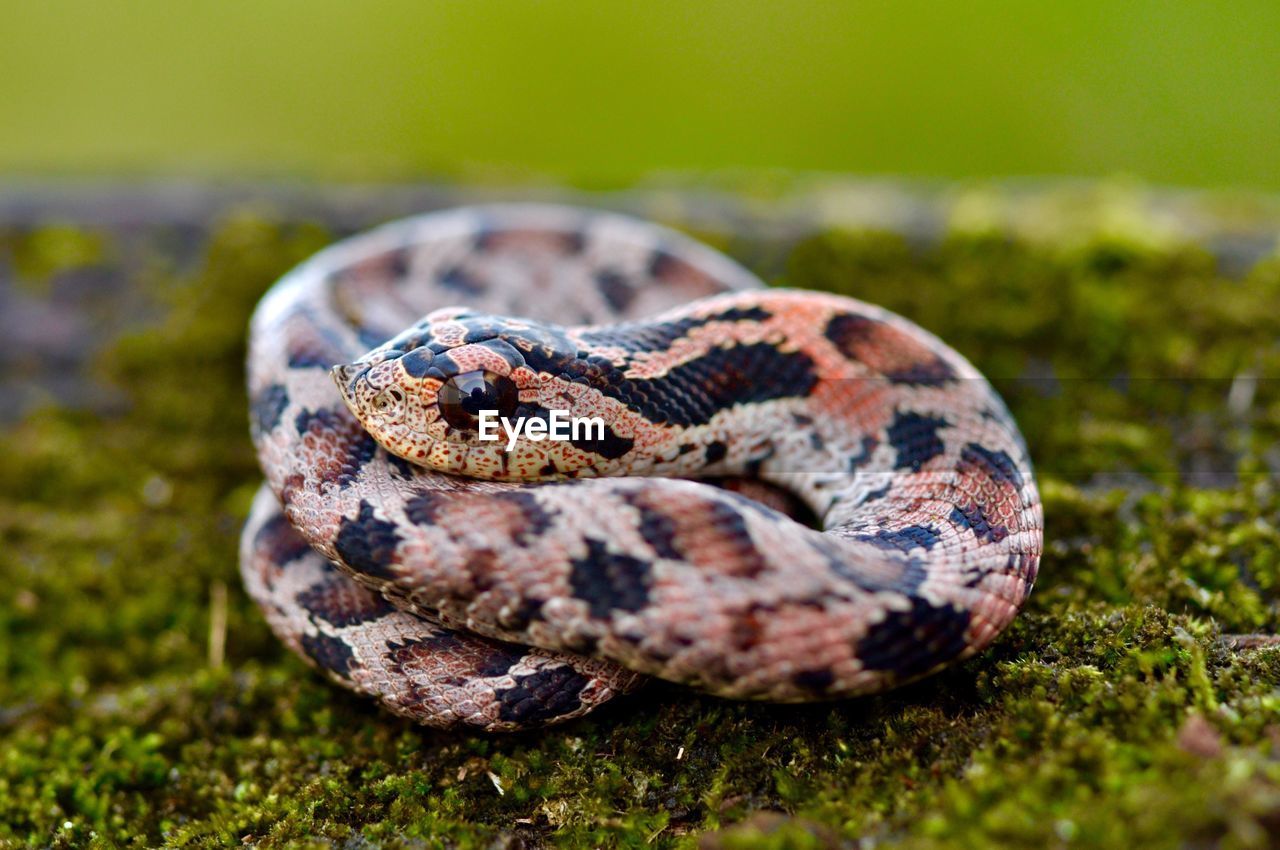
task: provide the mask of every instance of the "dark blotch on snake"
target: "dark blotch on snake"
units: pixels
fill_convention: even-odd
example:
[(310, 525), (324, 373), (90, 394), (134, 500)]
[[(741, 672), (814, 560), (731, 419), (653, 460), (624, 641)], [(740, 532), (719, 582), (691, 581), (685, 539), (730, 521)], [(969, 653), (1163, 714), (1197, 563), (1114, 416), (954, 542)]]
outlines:
[(502, 628), (514, 631), (522, 631), (528, 628), (533, 621), (542, 618), (541, 610), (546, 600), (533, 597), (524, 597), (519, 600), (516, 607), (498, 618), (498, 623)]
[(525, 360), (523, 354), (506, 340), (499, 338), (494, 338), (481, 341), (477, 345), (494, 353), (500, 357), (514, 370), (525, 365)]
[(408, 520), (416, 525), (431, 525), (436, 523), (442, 510), (447, 506), (450, 500), (447, 493), (440, 493), (427, 492), (412, 497), (406, 501), (404, 509)]
[(286, 388), (280, 384), (272, 384), (255, 397), (251, 405), (252, 420), (259, 434), (264, 434), (272, 430), (278, 425), (283, 412), (289, 404), (289, 396)]
[(305, 653), (321, 668), (348, 679), (350, 668), (354, 661), (353, 651), (345, 642), (321, 633), (303, 635), (300, 642)]
[(493, 653), (479, 660), (464, 676), (440, 678), (438, 670), (443, 667), (453, 668), (460, 659), (474, 659), (475, 640), (465, 641), (453, 632), (443, 631), (431, 637), (386, 642), (384, 658), (388, 668), (403, 679), (411, 683), (410, 701), (425, 702), (433, 696), (429, 688), (422, 688), (416, 683), (424, 679), (457, 687), (465, 687), (468, 678), (504, 675), (519, 659), (512, 653), (495, 644)]
[[(696, 359), (674, 366), (660, 379), (627, 379), (623, 370), (601, 356), (582, 356), (554, 326), (538, 326), (510, 334), (507, 340), (521, 352), (529, 368), (569, 381), (584, 382), (658, 424), (693, 426), (704, 424), (718, 413), (733, 406), (808, 395), (816, 382), (813, 360), (803, 352), (783, 352), (768, 343), (754, 343), (726, 349), (717, 348)], [(686, 333), (689, 327), (709, 321), (754, 318), (757, 310), (729, 310), (715, 316), (661, 325), (622, 326), (584, 340), (591, 344), (616, 345), (633, 351), (651, 345), (659, 351)]]
[(515, 677), (515, 686), (494, 692), (499, 704), (499, 718), (503, 721), (518, 723), (529, 723), (549, 720), (572, 712), (581, 707), (580, 694), (590, 680), (566, 666), (555, 666), (527, 675)]
[(906, 413), (898, 412), (888, 430), (889, 442), (897, 452), (895, 468), (919, 471), (925, 463), (944, 452), (946, 446), (936, 432), (941, 428), (946, 427), (950, 424), (946, 419), (925, 416), (914, 412)]
[(657, 248), (650, 254), (648, 265), (649, 274), (658, 279), (671, 278), (694, 278), (700, 280), (708, 280), (708, 275), (688, 261), (673, 253), (663, 248)]
[(762, 322), (772, 317), (772, 313), (758, 305), (745, 308), (739, 307), (733, 307), (718, 313), (709, 314), (702, 319), (702, 323), (727, 322), (740, 322), (744, 321), (757, 322)]
[(419, 347), (399, 357), (399, 362), (406, 373), (415, 378), (424, 378), (435, 363), (435, 357), (431, 350), (425, 347)]
[(476, 674), (481, 677), (497, 677), (506, 675), (522, 658), (523, 652), (510, 651), (499, 649), (483, 660), (476, 668)]
[(621, 498), (638, 512), (637, 529), (644, 540), (654, 551), (658, 557), (676, 560), (682, 560), (684, 556), (674, 545), (675, 524), (668, 513), (651, 507), (642, 494), (632, 493), (624, 493)]
[(1003, 540), (1008, 536), (1009, 532), (1005, 526), (997, 525), (992, 525), (985, 515), (981, 505), (960, 505), (953, 508), (949, 517), (952, 523), (958, 527), (971, 530), (977, 539), (995, 543)]
[(831, 318), (823, 334), (850, 360), (859, 360), (858, 349), (874, 342), (874, 336), (884, 327), (884, 323), (862, 315), (840, 313)]
[(306, 350), (290, 352), (288, 363), (289, 367), (295, 369), (318, 368), (329, 369), (333, 364), (331, 358), (322, 353)]
[[(634, 445), (634, 440), (618, 436), (610, 426), (606, 424), (602, 429), (603, 435), (599, 438), (571, 438), (569, 442), (577, 448), (600, 456), (606, 459), (617, 459), (629, 453)], [(596, 429), (592, 426), (583, 430), (594, 434)]]
[[(891, 562), (898, 565), (901, 570), (896, 576), (884, 570), (867, 571), (860, 569), (858, 559), (850, 559), (848, 551), (832, 540), (820, 539), (814, 544), (823, 554), (832, 572), (844, 578), (864, 591), (872, 593), (893, 592), (909, 596), (918, 592), (920, 586), (928, 576), (921, 560), (917, 558), (903, 558), (895, 554)], [(866, 535), (871, 539), (863, 542), (875, 543), (874, 536)], [(889, 551), (900, 551), (895, 545)]]
[(1019, 488), (1023, 487), (1023, 476), (1016, 464), (1008, 454), (1001, 450), (992, 450), (971, 442), (964, 447), (961, 453), (961, 462), (982, 468), (995, 481)]
[(354, 570), (382, 579), (392, 579), (397, 575), (387, 567), (393, 561), (400, 538), (395, 532), (395, 524), (376, 518), (373, 505), (362, 499), (358, 516), (354, 519), (343, 518), (334, 545), (339, 557)]
[[(524, 545), (541, 537), (550, 527), (558, 512), (547, 509), (537, 498), (534, 487), (525, 487), (511, 490), (495, 492), (487, 496), (495, 502), (506, 503), (512, 506), (522, 514), (522, 522), (518, 523), (520, 529), (513, 537), (514, 543)], [(451, 504), (455, 503), (455, 494), (447, 492), (425, 492), (408, 499), (404, 508), (407, 519), (416, 525), (428, 526), (438, 524)], [(564, 482), (561, 487), (573, 486), (570, 482)]]
[(907, 367), (886, 373), (886, 377), (893, 383), (935, 387), (940, 386), (956, 378), (955, 372), (947, 363), (934, 355), (931, 359), (913, 364)]
[(486, 288), (485, 283), (461, 267), (456, 266), (447, 270), (438, 278), (439, 282), (443, 287), (467, 296), (476, 296), (482, 294)]
[(575, 597), (586, 602), (593, 617), (605, 619), (616, 609), (635, 613), (648, 603), (651, 579), (649, 563), (632, 557), (608, 552), (605, 542), (592, 538), (587, 538), (588, 553), (586, 558), (571, 561), (570, 584)]
[(1006, 563), (1006, 574), (1017, 576), (1024, 581), (1023, 593), (1020, 602), (1024, 602), (1030, 594), (1038, 570), (1038, 561), (1034, 558), (1022, 553), (1010, 553)]
[(581, 230), (575, 229), (562, 235), (563, 248), (566, 253), (571, 254), (579, 254), (584, 250), (587, 240), (587, 235)]
[(413, 246), (406, 245), (392, 249), (387, 253), (387, 257), (390, 273), (397, 279), (402, 279), (408, 275), (412, 266)]
[(363, 430), (359, 430), (354, 436), (351, 442), (345, 446), (346, 452), (342, 459), (342, 465), (337, 474), (330, 479), (344, 489), (353, 484), (364, 467), (374, 456), (378, 450), (378, 445), (372, 436)]
[(345, 409), (340, 411), (323, 408), (315, 411), (303, 410), (296, 416), (294, 424), (299, 435), (304, 436), (310, 431), (321, 433), (329, 432), (339, 434), (343, 441), (335, 447), (340, 464), (336, 467), (327, 467), (321, 476), (322, 480), (346, 488), (355, 482), (363, 468), (376, 454), (378, 445), (371, 435), (345, 416)]
[(313, 424), (321, 431), (337, 430), (343, 426), (341, 415), (331, 409), (322, 408), (317, 410), (304, 409), (298, 413), (294, 420), (295, 428), (300, 435), (306, 434), (311, 428)]
[(278, 513), (259, 528), (254, 539), (254, 547), (272, 562), (282, 566), (295, 560), (313, 551), (301, 534), (294, 530), (282, 513)]
[(804, 352), (785, 352), (770, 344), (764, 342), (710, 350), (702, 356), (671, 368), (662, 379), (654, 380), (630, 380), (604, 390), (606, 394), (617, 398), (659, 425), (691, 427), (707, 424), (716, 414), (740, 404), (756, 404), (776, 399), (808, 396), (817, 380), (812, 359)]
[(537, 497), (535, 487), (524, 488), (498, 492), (490, 495), (493, 500), (507, 503), (516, 507), (523, 515), (520, 531), (514, 535), (515, 542), (521, 545), (526, 545), (531, 542), (539, 542), (545, 532), (549, 530), (558, 512), (547, 509)]
[(699, 524), (714, 531), (732, 551), (721, 568), (729, 569), (732, 575), (751, 578), (758, 576), (767, 569), (767, 561), (756, 545), (748, 528), (743, 511), (737, 505), (718, 499), (706, 502), (706, 513), (696, 517)]
[(931, 549), (936, 546), (940, 538), (937, 529), (922, 525), (913, 525), (893, 531), (881, 530), (871, 535), (856, 535), (853, 539), (873, 545), (883, 549), (900, 551), (905, 554), (916, 548)]
[(385, 599), (360, 585), (354, 583), (342, 576), (334, 575), (330, 581), (322, 581), (296, 596), (298, 602), (311, 614), (338, 628), (353, 626), (387, 615), (395, 610)]
[(849, 456), (848, 461), (848, 470), (852, 472), (856, 471), (870, 461), (872, 454), (878, 446), (879, 442), (876, 438), (869, 436), (863, 436), (861, 443), (861, 449), (858, 454)]
[(396, 480), (405, 481), (409, 480), (414, 476), (415, 465), (400, 456), (392, 454), (388, 452), (386, 458), (390, 467), (392, 475)]
[(626, 276), (615, 270), (605, 269), (594, 275), (597, 287), (605, 301), (613, 310), (620, 311), (625, 310), (633, 301), (636, 293), (627, 280)]
[(892, 489), (892, 484), (887, 483), (882, 487), (876, 490), (869, 492), (862, 496), (858, 503), (860, 505), (864, 505), (874, 501), (877, 501), (887, 496)]
[[(864, 316), (842, 313), (832, 317), (824, 333), (850, 360), (861, 361), (859, 350), (865, 346), (875, 346), (885, 344), (876, 337), (882, 334), (896, 334), (901, 333), (884, 322)], [(930, 352), (924, 359), (884, 373), (884, 377), (892, 383), (922, 386), (939, 386), (957, 378), (954, 370), (943, 360)]]
[(936, 606), (919, 597), (911, 597), (909, 611), (890, 610), (883, 621), (870, 627), (867, 633), (856, 645), (855, 652), (865, 669), (891, 672), (902, 680), (923, 674), (961, 654), (969, 646), (965, 636), (970, 623), (969, 614), (948, 604)]

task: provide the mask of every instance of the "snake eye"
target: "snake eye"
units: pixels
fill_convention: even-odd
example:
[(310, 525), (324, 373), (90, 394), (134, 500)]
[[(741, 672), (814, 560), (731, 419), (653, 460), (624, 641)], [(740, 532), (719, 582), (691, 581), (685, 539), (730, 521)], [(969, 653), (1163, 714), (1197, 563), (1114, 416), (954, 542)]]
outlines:
[(476, 430), (478, 415), (483, 411), (496, 411), (499, 416), (509, 417), (514, 413), (518, 400), (517, 387), (511, 379), (489, 371), (477, 370), (459, 374), (448, 379), (438, 391), (438, 403), (441, 414), (449, 425), (457, 429)]
[(385, 412), (395, 404), (403, 403), (404, 397), (402, 390), (391, 388), (380, 393), (372, 399), (371, 405), (377, 411), (381, 413)]

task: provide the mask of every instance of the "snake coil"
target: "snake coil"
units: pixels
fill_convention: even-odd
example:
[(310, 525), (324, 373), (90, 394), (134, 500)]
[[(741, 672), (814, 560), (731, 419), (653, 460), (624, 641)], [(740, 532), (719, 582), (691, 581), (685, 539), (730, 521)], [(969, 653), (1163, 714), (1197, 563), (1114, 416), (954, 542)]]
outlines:
[[(296, 652), (347, 688), (376, 696), (390, 710), (432, 726), (516, 730), (578, 717), (653, 675), (728, 697), (788, 701), (831, 699), (890, 688), (982, 650), (1011, 621), (1032, 587), (1042, 547), (1042, 511), (1024, 442), (1000, 398), (971, 364), (926, 331), (880, 308), (831, 294), (766, 288), (735, 263), (678, 233), (613, 214), (539, 204), (463, 208), (401, 221), (334, 245), (288, 274), (263, 298), (251, 322), (248, 376), (253, 441), (266, 478), (242, 537), (242, 578), (276, 634)], [(479, 403), (532, 419), (558, 408), (601, 420), (604, 430), (572, 441), (480, 442), (473, 421)], [(781, 492), (807, 507), (818, 529), (780, 512)]]

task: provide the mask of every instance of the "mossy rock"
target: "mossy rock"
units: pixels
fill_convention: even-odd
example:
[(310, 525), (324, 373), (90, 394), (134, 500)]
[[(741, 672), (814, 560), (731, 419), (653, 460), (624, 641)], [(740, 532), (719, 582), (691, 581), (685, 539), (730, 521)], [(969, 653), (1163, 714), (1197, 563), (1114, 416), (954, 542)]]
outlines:
[[(732, 228), (664, 200), (652, 207), (716, 242), (779, 284), (844, 292), (898, 310), (943, 337), (994, 379), (1029, 438), (1045, 500), (1048, 550), (1028, 608), (990, 651), (934, 678), (881, 697), (802, 707), (728, 703), (659, 684), (586, 720), (543, 732), (500, 737), (426, 732), (326, 683), (278, 645), (236, 580), (236, 536), (259, 478), (248, 440), (243, 385), (244, 328), (251, 306), (276, 276), (341, 232), (312, 209), (223, 210), (177, 230), (158, 221), (128, 228), (32, 213), (0, 233), (0, 257), (24, 297), (54, 303), (65, 277), (92, 270), (124, 286), (142, 318), (79, 364), (112, 390), (98, 404), (45, 404), (3, 428), (0, 446), (0, 846), (477, 846), (952, 847), (1268, 847), (1280, 842), (1280, 650), (1264, 637), (1280, 632), (1280, 382), (1280, 262), (1262, 250), (1242, 264), (1207, 234), (1170, 234), (1165, 214), (1130, 201), (1124, 186), (1082, 210), (1051, 190), (1013, 195), (998, 189), (920, 203), (934, 214), (925, 233), (811, 219), (801, 226)], [(754, 224), (783, 218), (776, 200), (753, 200)]]

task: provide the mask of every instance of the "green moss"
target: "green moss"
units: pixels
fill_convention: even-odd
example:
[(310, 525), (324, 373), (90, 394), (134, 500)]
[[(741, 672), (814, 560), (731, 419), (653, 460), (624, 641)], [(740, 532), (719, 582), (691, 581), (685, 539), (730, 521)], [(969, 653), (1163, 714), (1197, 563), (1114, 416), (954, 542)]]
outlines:
[(60, 273), (104, 262), (107, 249), (104, 236), (68, 223), (45, 223), (35, 231), (13, 239), (0, 239), (0, 246), (9, 245), (12, 262), (18, 280), (32, 292), (45, 293), (50, 279)]
[[(477, 846), (558, 841), (569, 846), (684, 847), (708, 832), (719, 847), (811, 847), (857, 839), (907, 847), (1266, 846), (1280, 835), (1280, 649), (1234, 650), (1224, 634), (1280, 632), (1280, 495), (1275, 488), (1280, 401), (1275, 383), (1248, 377), (1280, 372), (1280, 262), (1263, 262), (1242, 281), (1220, 277), (1213, 256), (1198, 246), (1145, 237), (1141, 221), (1035, 242), (990, 226), (973, 205), (947, 237), (925, 248), (883, 232), (817, 233), (788, 252), (779, 282), (848, 293), (898, 309), (950, 341), (996, 381), (1023, 427), (1040, 469), (1049, 539), (1041, 579), (1025, 613), (985, 656), (895, 694), (831, 705), (781, 707), (727, 703), (659, 684), (594, 718), (542, 733), (495, 737), (436, 734), (413, 727), (321, 681), (274, 641), (236, 581), (236, 532), (259, 479), (246, 434), (242, 374), (244, 325), (254, 302), (277, 275), (331, 238), (321, 228), (259, 213), (221, 220), (201, 247), (198, 267), (176, 276), (149, 262), (138, 277), (163, 317), (155, 326), (120, 340), (97, 368), (129, 398), (127, 410), (104, 416), (47, 408), (0, 435), (0, 844), (44, 846), (233, 846), (256, 840), (272, 846)], [(71, 253), (89, 263), (123, 263), (108, 234), (10, 233), (3, 242), (28, 273), (56, 276)], [(226, 663), (212, 664), (208, 630), (226, 588)], [(729, 242), (741, 256), (775, 258), (777, 246)], [(56, 247), (98, 245), (90, 255)]]

